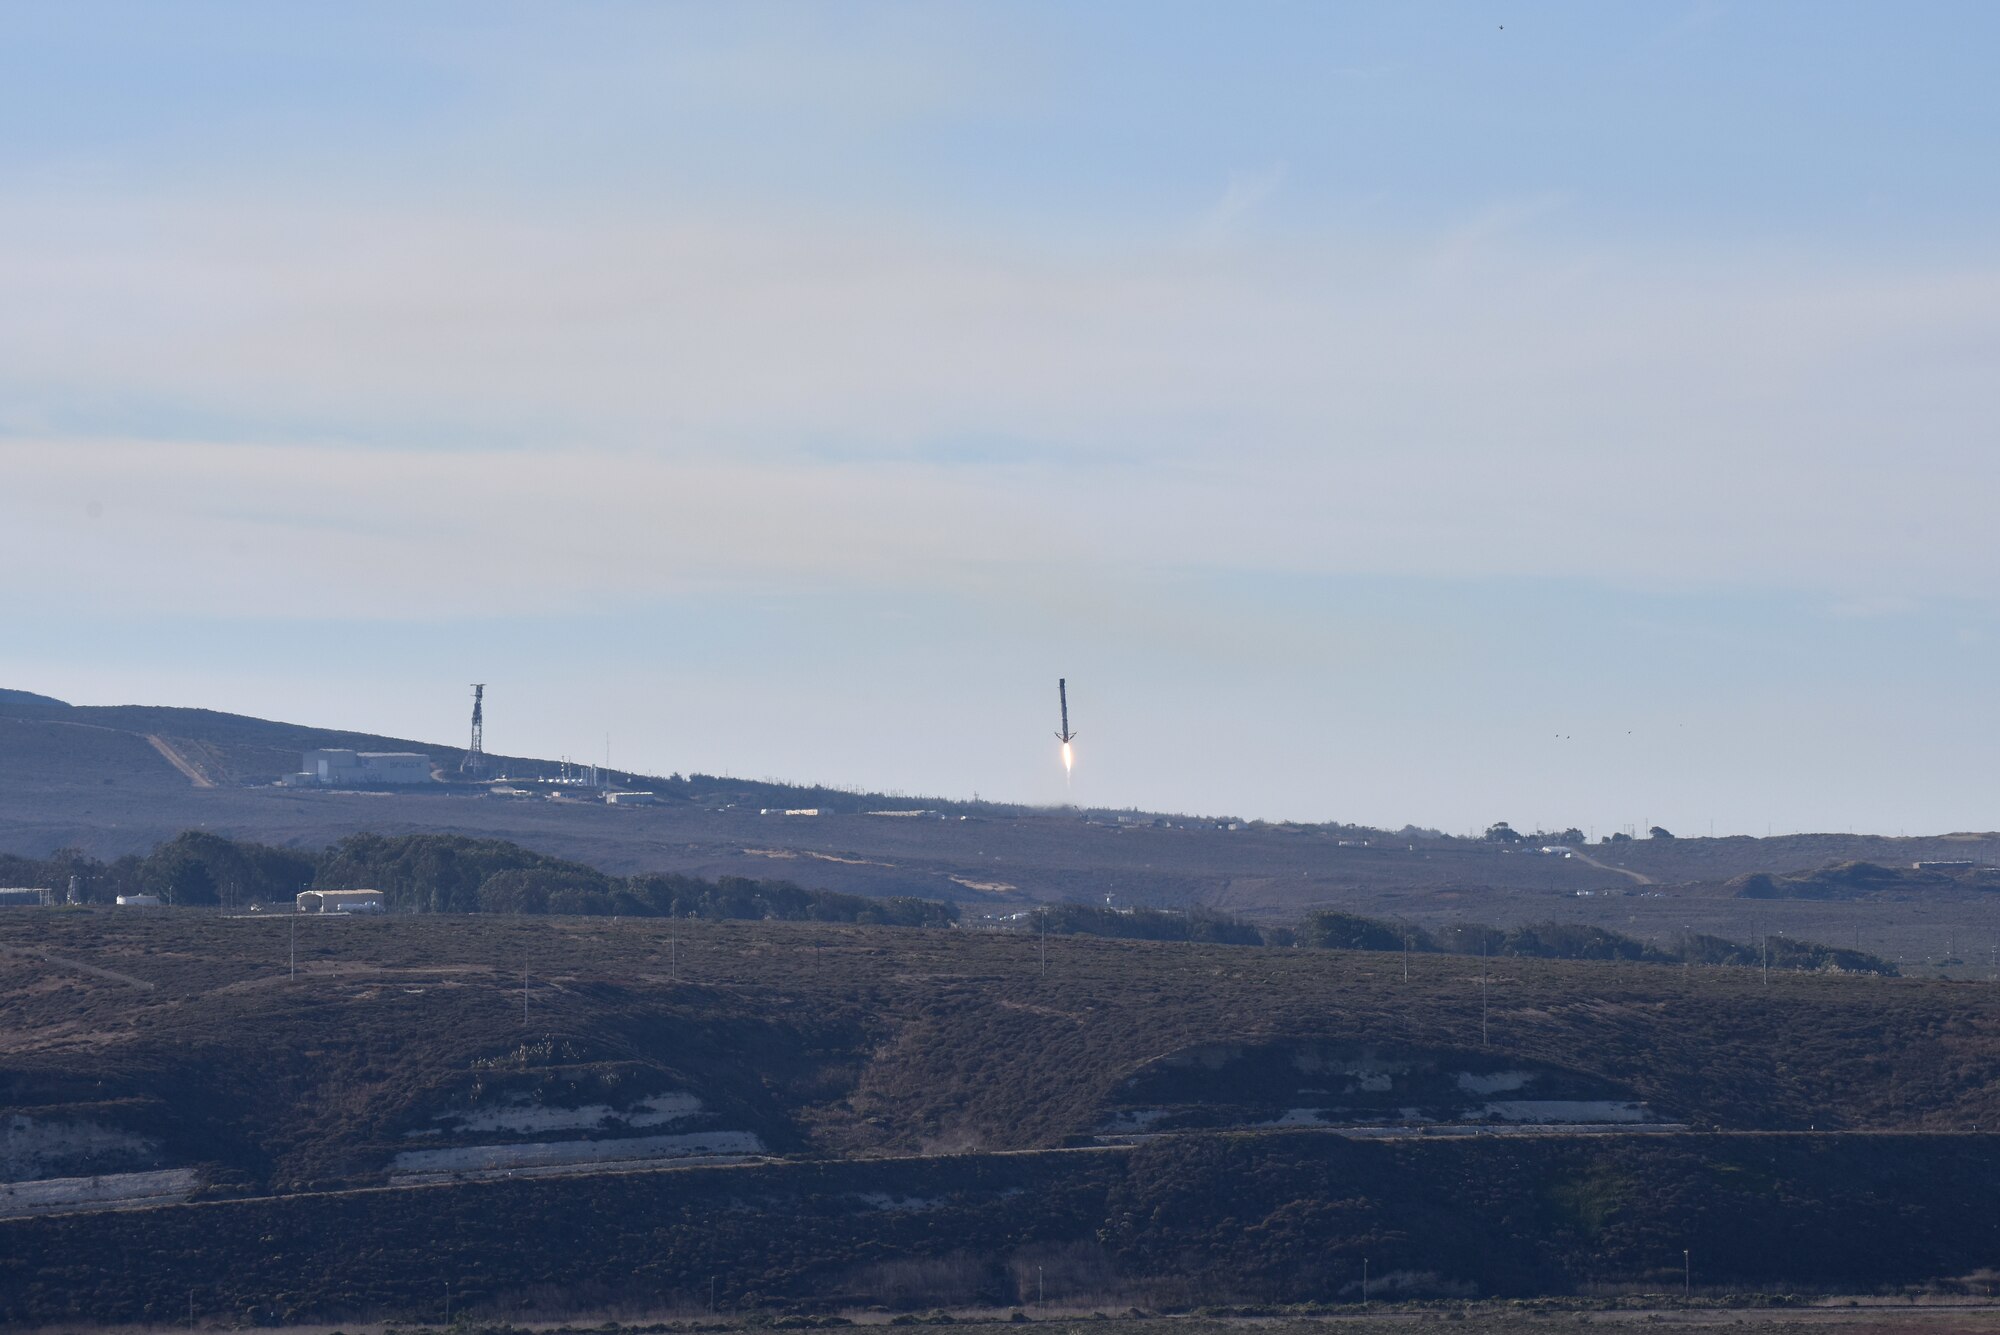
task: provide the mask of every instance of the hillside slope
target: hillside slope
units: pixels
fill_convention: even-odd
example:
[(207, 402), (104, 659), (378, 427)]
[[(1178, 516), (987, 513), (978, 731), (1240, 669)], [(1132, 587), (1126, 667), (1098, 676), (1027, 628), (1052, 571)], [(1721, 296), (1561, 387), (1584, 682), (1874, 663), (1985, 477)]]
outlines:
[[(1136, 1127), (1408, 1118), (1398, 1105), (1436, 1106), (1425, 1071), (1488, 1093), (1444, 1113), (1450, 1121), (1520, 1098), (1642, 1107), (1648, 1120), (1737, 1129), (1953, 1129), (2000, 1125), (2000, 988), (1832, 976), (1759, 976), (1751, 970), (1419, 956), (1405, 984), (1400, 957), (1363, 954), (807, 924), (435, 916), (364, 919), (22, 911), (0, 917), (0, 983), (12, 1025), (0, 1039), (0, 1104), (16, 1115), (97, 1122), (154, 1140), (159, 1166), (196, 1168), (210, 1184), (258, 1190), (384, 1182), (405, 1151), (457, 1143), (438, 1120), (512, 1105), (605, 1106), (608, 1127), (648, 1098), (672, 1096), (685, 1118), (643, 1116), (619, 1134), (732, 1130), (772, 1151), (832, 1154), (1047, 1147)], [(1381, 1109), (1349, 1089), (1353, 1068), (1390, 1095)], [(289, 974), (295, 928), (300, 977)]]
[[(1535, 847), (1318, 826), (1217, 822), (883, 797), (700, 776), (633, 780), (662, 794), (662, 806), (615, 810), (566, 792), (532, 800), (500, 800), (476, 785), (433, 785), (417, 791), (359, 795), (267, 787), (310, 746), (423, 750), (450, 772), (463, 751), (363, 732), (306, 727), (205, 710), (134, 706), (76, 707), (29, 693), (0, 691), (0, 851), (41, 857), (67, 845), (103, 858), (142, 853), (188, 829), (204, 829), (291, 847), (322, 848), (359, 831), (503, 837), (616, 873), (775, 876), (846, 893), (947, 898), (1002, 913), (1039, 900), (1212, 909), (1280, 922), (1322, 906), (1440, 926), (1466, 917), (1505, 925), (1562, 917), (1657, 941), (1694, 930), (1745, 940), (1773, 931), (1964, 969), (1972, 957), (1957, 946), (1990, 933), (1984, 891), (1850, 900), (1741, 897), (1725, 883), (1744, 874), (1793, 876), (1857, 858), (1895, 868), (1920, 860), (2000, 861), (2000, 835), (1971, 834), (1902, 839), (1839, 835), (1643, 840), (1591, 846), (1588, 859), (1541, 855)], [(497, 762), (517, 774), (554, 773), (552, 763), (517, 757)], [(931, 809), (929, 818), (868, 816), (882, 807)], [(820, 817), (759, 816), (765, 808), (820, 808)], [(216, 787), (198, 789), (161, 748)]]
[[(0, 917), (0, 1121), (8, 1126), (0, 1201), (0, 1321), (162, 1318), (197, 1288), (203, 1310), (242, 1319), (423, 1311), (441, 1277), (493, 1313), (549, 1298), (668, 1303), (715, 1277), (731, 1304), (1016, 1301), (1023, 1267), (1041, 1267), (1064, 1290), (1156, 1302), (1351, 1299), (1364, 1256), (1384, 1283), (1417, 1294), (1568, 1292), (1583, 1284), (1660, 1282), (1686, 1238), (1700, 1237), (1709, 1282), (1905, 1284), (1967, 1273), (1991, 1245), (1992, 1127), (2000, 1124), (2000, 987), (1727, 970), (1418, 957), (1406, 982), (1397, 956), (800, 924), (426, 916), (377, 920), (21, 909)], [(105, 1213), (124, 1183), (154, 1207)], [(328, 1235), (369, 1240), (359, 1251), (320, 1248)]]

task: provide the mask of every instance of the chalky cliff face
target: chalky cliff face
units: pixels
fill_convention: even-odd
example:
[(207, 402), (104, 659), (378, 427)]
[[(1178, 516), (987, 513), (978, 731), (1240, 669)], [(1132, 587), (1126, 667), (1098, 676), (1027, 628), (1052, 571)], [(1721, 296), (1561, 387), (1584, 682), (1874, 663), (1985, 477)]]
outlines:
[(1592, 1073), (1484, 1052), (1391, 1043), (1351, 1047), (1299, 1039), (1262, 1043), (1204, 1044), (1155, 1060), (1122, 1083), (1114, 1095), (1116, 1109), (1102, 1127), (1108, 1134), (1143, 1134), (1185, 1129), (1339, 1128), (1354, 1134), (1485, 1134), (1594, 1127), (1664, 1130), (1685, 1129), (1657, 1112), (1628, 1087)]

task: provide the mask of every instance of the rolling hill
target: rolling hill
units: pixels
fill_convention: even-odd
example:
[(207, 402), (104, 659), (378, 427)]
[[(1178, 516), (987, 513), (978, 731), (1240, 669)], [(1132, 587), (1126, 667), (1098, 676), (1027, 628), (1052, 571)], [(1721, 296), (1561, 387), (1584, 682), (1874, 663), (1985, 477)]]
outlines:
[[(712, 1276), (729, 1306), (805, 1310), (1021, 1300), (1020, 1276), (1040, 1266), (1062, 1296), (1100, 1302), (1352, 1301), (1364, 1256), (1387, 1290), (1415, 1297), (1565, 1293), (1596, 1284), (1658, 1284), (1688, 1238), (1702, 1238), (1707, 1282), (1747, 1286), (1941, 1283), (1984, 1264), (2000, 1112), (2000, 989), (1979, 985), (1642, 965), (1420, 957), (1406, 980), (1395, 956), (816, 924), (434, 916), (354, 919), (100, 910), (0, 914), (0, 1115), (7, 1127), (0, 1219), (0, 1322), (167, 1319), (189, 1301), (237, 1322), (425, 1313), (444, 1277), (473, 1311), (516, 1315), (546, 1302), (686, 1303)], [(1883, 1217), (1899, 1220), (1891, 1245), (1856, 1244)]]
[[(660, 806), (611, 809), (578, 789), (542, 784), (533, 798), (496, 798), (482, 784), (438, 783), (420, 791), (344, 793), (274, 787), (309, 747), (423, 751), (453, 774), (463, 749), (360, 731), (309, 727), (207, 710), (144, 706), (75, 706), (28, 692), (0, 691), (0, 851), (41, 857), (68, 846), (105, 858), (143, 851), (196, 828), (296, 848), (320, 849), (358, 831), (500, 837), (621, 874), (655, 872), (781, 878), (846, 893), (952, 899), (985, 914), (1045, 901), (1214, 909), (1267, 921), (1291, 921), (1321, 907), (1440, 926), (1468, 918), (1508, 925), (1561, 917), (1656, 941), (1696, 931), (1745, 940), (1773, 931), (1876, 952), (1911, 966), (1967, 969), (1992, 962), (1970, 946), (1995, 934), (1984, 889), (1936, 885), (1916, 896), (1738, 895), (1734, 877), (1797, 877), (1843, 861), (1903, 868), (1918, 860), (2000, 861), (2000, 836), (1970, 833), (1906, 839), (1837, 835), (1627, 841), (1543, 856), (1532, 841), (1518, 845), (1350, 827), (1213, 820), (1158, 813), (1083, 811), (839, 792), (706, 776), (619, 776), (662, 797)], [(497, 764), (515, 776), (546, 777), (561, 772), (556, 762), (501, 756)], [(818, 809), (812, 818), (759, 814), (788, 808)], [(870, 815), (883, 809), (928, 811), (926, 817)]]

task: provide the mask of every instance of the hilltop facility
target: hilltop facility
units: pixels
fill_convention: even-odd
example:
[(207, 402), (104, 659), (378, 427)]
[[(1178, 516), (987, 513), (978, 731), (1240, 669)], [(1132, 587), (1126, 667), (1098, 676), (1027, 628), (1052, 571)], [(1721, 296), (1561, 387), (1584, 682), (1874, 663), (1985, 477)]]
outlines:
[(304, 753), (302, 771), (291, 778), (295, 785), (358, 787), (418, 785), (433, 782), (431, 761), (426, 754), (409, 752), (359, 752), (341, 749), (321, 749)]

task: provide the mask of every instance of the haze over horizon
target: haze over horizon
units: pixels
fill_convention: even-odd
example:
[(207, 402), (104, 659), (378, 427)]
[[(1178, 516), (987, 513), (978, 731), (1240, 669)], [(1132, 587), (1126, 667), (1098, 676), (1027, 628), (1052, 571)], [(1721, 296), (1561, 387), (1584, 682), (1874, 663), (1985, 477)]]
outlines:
[[(2000, 109), (1985, 87), (2000, 11), (1978, 5), (1729, 4), (1150, 5), (258, 6), (81, 4), (0, 10), (0, 553), (0, 684), (86, 704), (183, 704), (462, 745), (470, 681), (488, 681), (488, 747), (663, 772), (703, 771), (923, 794), (1440, 827), (1922, 832), (1993, 827), (1991, 661), (2000, 621), (1990, 529), (2000, 492), (1989, 369), (2000, 351), (2000, 182), (1988, 166)], [(1069, 678), (1078, 767), (1066, 789), (1053, 733), (1056, 678)]]

